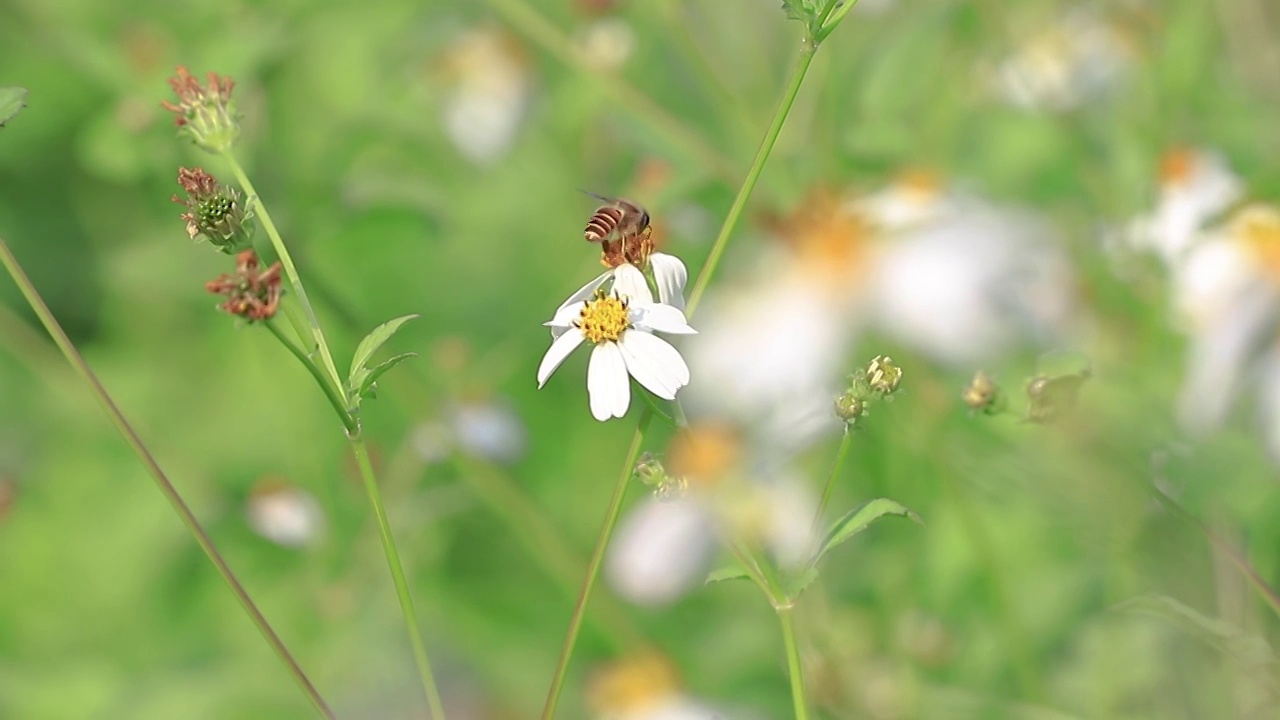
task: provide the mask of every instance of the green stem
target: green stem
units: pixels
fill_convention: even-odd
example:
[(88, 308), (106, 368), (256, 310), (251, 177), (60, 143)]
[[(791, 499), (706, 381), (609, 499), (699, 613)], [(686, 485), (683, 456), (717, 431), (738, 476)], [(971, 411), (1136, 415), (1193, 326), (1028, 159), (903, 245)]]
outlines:
[(0, 238), (0, 259), (26, 299), (67, 360), (86, 383), (109, 416), (112, 422), (145, 467), (162, 493), (170, 503), (251, 620), (320, 714), (327, 718), (335, 718), (334, 714), (229, 567), (206, 532), (174, 486), (64, 331), (4, 241)]
[(434, 679), (421, 634), (412, 598), (394, 538), (392, 534), (365, 443), (361, 434), (356, 433), (349, 436), (350, 445), (356, 460), (363, 483), (373, 508), (383, 548), (408, 630), (415, 659), (431, 711), (431, 717), (440, 720), (445, 718), (442, 700)]
[(642, 413), (617, 482), (607, 513), (589, 563), (586, 576), (580, 591), (562, 647), (559, 659), (542, 714), (542, 720), (549, 720), (554, 717), (572, 653), (580, 630), (587, 605), (597, 579), (608, 544), (617, 522), (625, 493), (631, 479), (649, 423), (653, 414), (646, 408)]
[(839, 476), (852, 444), (852, 432), (850, 426), (846, 424), (843, 437), (837, 451), (836, 456), (823, 490), (815, 516), (813, 526), (815, 531), (820, 527), (836, 481)]
[(807, 720), (808, 714), (805, 696), (803, 671), (794, 629), (793, 606), (778, 608), (777, 612), (781, 626), (787, 657), (790, 678), (791, 690), (796, 720)]
[(321, 359), (335, 388), (342, 388), (344, 384), (336, 368), (328, 345), (291, 256), (264, 203), (236, 158), (231, 152), (227, 151), (221, 155), (229, 165), (237, 181), (248, 196), (253, 199), (255, 213), (260, 220), (277, 254), (294, 292), (303, 310), (316, 346), (320, 350)]
[(268, 321), (264, 324), (286, 349), (298, 359), (313, 377), (322, 390), (343, 423), (349, 436), (359, 432), (358, 425), (350, 413), (342, 397), (328, 381), (323, 372), (308, 355), (283, 333), (276, 323), (272, 321)]
[(686, 315), (692, 316), (727, 247), (728, 240), (740, 218), (770, 155), (814, 57), (817, 45), (807, 40), (801, 51), (799, 60), (789, 79), (769, 127), (757, 151), (747, 175), (736, 196), (717, 237), (691, 291), (686, 308)]

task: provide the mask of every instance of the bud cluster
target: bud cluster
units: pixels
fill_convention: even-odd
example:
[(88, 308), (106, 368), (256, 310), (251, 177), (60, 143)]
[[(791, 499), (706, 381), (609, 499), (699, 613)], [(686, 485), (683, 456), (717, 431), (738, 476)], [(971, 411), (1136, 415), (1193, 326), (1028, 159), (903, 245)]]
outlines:
[(688, 487), (688, 482), (686, 478), (669, 473), (660, 459), (650, 452), (645, 452), (640, 457), (634, 469), (635, 476), (645, 485), (652, 488), (655, 496), (662, 501), (683, 496)]
[(850, 378), (850, 385), (835, 400), (835, 414), (848, 425), (853, 426), (860, 418), (868, 413), (868, 404), (876, 400), (891, 401), (894, 394), (899, 390), (903, 377), (903, 370), (887, 356), (875, 356), (865, 368), (860, 368)]

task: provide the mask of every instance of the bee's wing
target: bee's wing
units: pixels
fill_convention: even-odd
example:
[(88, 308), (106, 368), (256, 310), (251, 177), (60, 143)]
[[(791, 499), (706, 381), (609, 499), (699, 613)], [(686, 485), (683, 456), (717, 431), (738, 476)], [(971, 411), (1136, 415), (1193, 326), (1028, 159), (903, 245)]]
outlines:
[(601, 195), (579, 188), (579, 191), (591, 197), (606, 203), (614, 203), (618, 199)]

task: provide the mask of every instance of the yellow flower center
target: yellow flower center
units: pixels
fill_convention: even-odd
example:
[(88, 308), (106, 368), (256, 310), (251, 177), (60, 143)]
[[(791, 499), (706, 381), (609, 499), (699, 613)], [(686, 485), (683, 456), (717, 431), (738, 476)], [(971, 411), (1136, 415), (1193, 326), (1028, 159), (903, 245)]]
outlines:
[(578, 319), (575, 323), (586, 339), (595, 344), (618, 341), (623, 332), (629, 327), (629, 315), (627, 302), (616, 297), (605, 296), (602, 292), (597, 292), (595, 298), (584, 306)]
[(1259, 262), (1264, 272), (1275, 280), (1280, 280), (1280, 209), (1267, 205), (1254, 205), (1243, 208), (1232, 221), (1233, 234), (1243, 242)]

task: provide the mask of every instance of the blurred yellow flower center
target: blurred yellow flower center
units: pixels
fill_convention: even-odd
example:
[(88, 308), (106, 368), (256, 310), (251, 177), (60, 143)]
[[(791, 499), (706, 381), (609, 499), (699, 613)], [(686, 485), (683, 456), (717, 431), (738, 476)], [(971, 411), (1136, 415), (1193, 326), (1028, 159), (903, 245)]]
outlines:
[(685, 429), (673, 439), (668, 455), (670, 468), (676, 475), (686, 478), (691, 485), (707, 487), (715, 485), (734, 470), (743, 454), (739, 435), (732, 427), (718, 423), (702, 423)]
[(589, 682), (588, 701), (599, 714), (608, 714), (642, 711), (678, 695), (681, 685), (677, 670), (669, 660), (655, 653), (647, 652), (614, 663), (595, 672)]
[(1241, 210), (1232, 221), (1233, 235), (1241, 241), (1254, 255), (1265, 272), (1275, 280), (1280, 281), (1280, 210), (1270, 205), (1252, 205)]
[(586, 339), (595, 344), (618, 341), (621, 335), (629, 326), (629, 316), (627, 303), (616, 297), (608, 297), (598, 293), (596, 297), (585, 305), (576, 324)]
[(1197, 160), (1195, 152), (1191, 149), (1179, 147), (1169, 150), (1160, 158), (1159, 179), (1163, 185), (1179, 185), (1188, 181), (1196, 168)]

